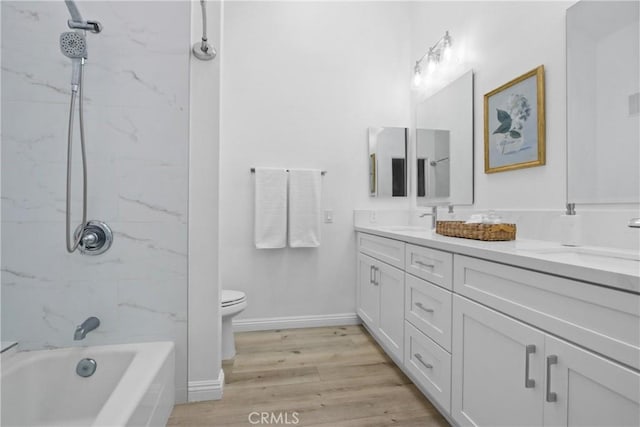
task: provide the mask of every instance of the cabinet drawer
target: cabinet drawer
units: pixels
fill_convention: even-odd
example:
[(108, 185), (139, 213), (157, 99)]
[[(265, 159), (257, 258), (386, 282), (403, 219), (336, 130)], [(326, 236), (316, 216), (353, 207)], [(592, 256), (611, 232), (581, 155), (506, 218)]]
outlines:
[(406, 273), (405, 282), (405, 319), (412, 323), (414, 326), (449, 352), (451, 352), (451, 327), (452, 305), (452, 293), (428, 282), (410, 275)]
[(453, 255), (450, 253), (423, 247), (407, 244), (406, 249), (405, 271), (448, 289), (452, 289), (452, 269)]
[(450, 413), (451, 393), (450, 394), (451, 382), (451, 355), (438, 346), (438, 345), (408, 322), (405, 321), (405, 347), (404, 364), (407, 371), (411, 373), (417, 385), (439, 404), (447, 413)]
[(392, 265), (403, 270), (404, 266), (405, 243), (400, 241), (363, 233), (358, 233), (358, 249), (359, 251), (379, 260)]
[(571, 337), (571, 341), (640, 370), (640, 295), (614, 290), (591, 284), (455, 254), (454, 273), (454, 291), (561, 337)]

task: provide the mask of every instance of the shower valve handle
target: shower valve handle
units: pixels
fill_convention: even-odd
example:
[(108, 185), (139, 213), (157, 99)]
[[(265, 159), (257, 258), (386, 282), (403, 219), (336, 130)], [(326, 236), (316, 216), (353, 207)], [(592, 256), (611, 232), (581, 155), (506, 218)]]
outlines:
[(83, 246), (88, 248), (93, 247), (97, 243), (99, 239), (96, 233), (92, 232), (88, 232), (82, 236), (82, 242)]

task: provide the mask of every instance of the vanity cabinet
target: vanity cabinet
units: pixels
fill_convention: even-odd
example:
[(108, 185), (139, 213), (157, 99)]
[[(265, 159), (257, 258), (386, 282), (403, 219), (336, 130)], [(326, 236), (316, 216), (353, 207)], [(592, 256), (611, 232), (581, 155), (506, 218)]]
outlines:
[(482, 258), (483, 249), (466, 250), (464, 241), (449, 246), (450, 251), (429, 247), (429, 238), (422, 247), (412, 237), (405, 241), (358, 232), (358, 314), (379, 343), (416, 385), (454, 425), (502, 426), (640, 426), (640, 294), (582, 281), (523, 266), (510, 265)]
[(563, 340), (545, 335), (545, 362), (548, 371), (545, 392), (544, 426), (583, 426), (588, 425), (609, 426), (640, 426), (640, 374), (587, 350), (578, 347)]
[(492, 426), (540, 426), (543, 422), (543, 410), (544, 334), (522, 323), (456, 295), (454, 299), (453, 332), (452, 416), (459, 425)]
[(452, 416), (459, 425), (488, 426), (502, 425), (517, 426), (582, 426), (586, 425), (607, 426), (640, 426), (640, 374), (619, 364), (527, 325), (467, 299), (456, 295), (454, 301), (452, 388)]
[(360, 253), (358, 257), (358, 275), (357, 308), (358, 314), (370, 331), (374, 333), (386, 350), (397, 361), (402, 361), (403, 357), (404, 315), (404, 271), (364, 254)]

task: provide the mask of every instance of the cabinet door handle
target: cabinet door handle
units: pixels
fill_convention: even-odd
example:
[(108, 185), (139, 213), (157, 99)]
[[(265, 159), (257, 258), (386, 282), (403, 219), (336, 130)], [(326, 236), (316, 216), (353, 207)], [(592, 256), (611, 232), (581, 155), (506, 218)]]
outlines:
[(377, 286), (379, 285), (379, 281), (376, 279), (376, 275), (379, 271), (379, 268), (375, 266), (373, 268), (374, 272), (374, 276), (373, 284)]
[(415, 305), (416, 306), (421, 309), (425, 311), (425, 312), (432, 313), (434, 312), (434, 309), (428, 308), (427, 308), (420, 302), (416, 302)]
[(435, 264), (428, 264), (418, 260), (414, 261), (414, 263), (418, 265), (423, 267), (432, 269), (435, 268)]
[(375, 279), (374, 276), (374, 268), (375, 268), (372, 264), (370, 267), (370, 284), (374, 284)]
[(530, 367), (530, 355), (536, 352), (536, 345), (526, 345), (525, 362), (525, 388), (535, 388), (535, 380), (530, 378), (529, 379)]
[(557, 355), (551, 355), (546, 357), (546, 402), (557, 402), (557, 395), (555, 392), (551, 392), (551, 366), (558, 363)]
[(421, 362), (421, 364), (425, 366), (426, 368), (431, 369), (433, 368), (433, 365), (430, 364), (425, 362), (422, 357), (421, 354), (417, 353), (415, 353), (414, 356), (417, 360)]

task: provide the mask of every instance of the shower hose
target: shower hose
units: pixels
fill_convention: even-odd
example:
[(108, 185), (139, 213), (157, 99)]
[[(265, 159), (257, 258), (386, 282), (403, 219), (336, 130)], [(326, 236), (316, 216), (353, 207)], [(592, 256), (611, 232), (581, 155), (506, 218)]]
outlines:
[(76, 96), (78, 97), (79, 111), (80, 138), (83, 172), (83, 194), (81, 231), (84, 229), (87, 223), (87, 168), (84, 127), (83, 106), (83, 92), (84, 68), (81, 64), (80, 71), (80, 83), (77, 88), (72, 88), (71, 95), (69, 119), (68, 132), (66, 194), (66, 248), (69, 253), (74, 252), (78, 247), (84, 233), (80, 232), (74, 239), (71, 234), (71, 190), (73, 133), (74, 115)]

